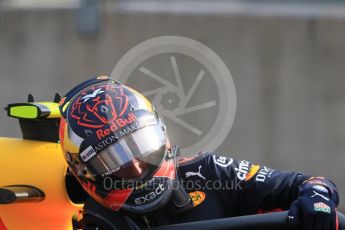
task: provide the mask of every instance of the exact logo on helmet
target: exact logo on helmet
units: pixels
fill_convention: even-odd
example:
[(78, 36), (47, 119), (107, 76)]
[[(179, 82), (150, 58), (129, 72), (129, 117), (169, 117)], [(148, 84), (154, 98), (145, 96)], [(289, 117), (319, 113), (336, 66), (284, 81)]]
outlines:
[(163, 186), (163, 184), (159, 184), (157, 188), (153, 191), (143, 196), (139, 197), (134, 200), (135, 204), (139, 205), (142, 204), (149, 202), (159, 196), (165, 189)]
[(128, 118), (119, 118), (115, 120), (110, 124), (109, 128), (102, 129), (98, 129), (96, 132), (97, 137), (99, 140), (107, 136), (113, 132), (127, 125), (132, 123), (137, 120), (137, 119), (134, 113), (129, 113), (127, 117)]

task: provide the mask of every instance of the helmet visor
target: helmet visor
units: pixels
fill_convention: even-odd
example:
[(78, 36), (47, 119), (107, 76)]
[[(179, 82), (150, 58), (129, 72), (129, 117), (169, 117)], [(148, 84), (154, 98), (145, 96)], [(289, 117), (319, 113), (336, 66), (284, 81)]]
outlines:
[(166, 136), (160, 124), (153, 125), (144, 127), (122, 138), (114, 144), (111, 145), (97, 154), (86, 163), (86, 165), (91, 174), (98, 176), (105, 176), (110, 175), (115, 176), (121, 179), (134, 179), (143, 178), (147, 173), (160, 164), (163, 159), (165, 154)]

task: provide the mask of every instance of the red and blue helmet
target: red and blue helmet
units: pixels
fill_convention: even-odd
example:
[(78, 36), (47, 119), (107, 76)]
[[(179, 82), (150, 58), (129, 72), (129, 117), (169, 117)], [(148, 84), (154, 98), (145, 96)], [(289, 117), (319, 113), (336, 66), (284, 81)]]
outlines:
[(164, 124), (158, 116), (154, 106), (142, 95), (136, 91), (112, 79), (102, 76), (82, 83), (71, 90), (60, 102), (60, 109), (62, 116), (60, 127), (60, 143), (70, 171), (76, 177), (88, 194), (103, 205), (115, 211), (124, 210), (132, 213), (143, 214), (157, 210), (163, 206), (169, 201), (172, 194), (172, 184), (176, 177), (174, 156), (171, 154)]

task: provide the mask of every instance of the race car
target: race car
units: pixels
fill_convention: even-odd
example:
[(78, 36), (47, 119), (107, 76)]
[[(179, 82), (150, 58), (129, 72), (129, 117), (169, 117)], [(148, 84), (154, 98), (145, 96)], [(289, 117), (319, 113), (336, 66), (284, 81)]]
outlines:
[(6, 109), (9, 117), (18, 118), (24, 138), (12, 138), (0, 137), (0, 230), (7, 229), (72, 229), (72, 216), (76, 214), (80, 211), (87, 196), (79, 184), (69, 172), (58, 142), (58, 133), (60, 113), (58, 107), (59, 95), (56, 96), (53, 102), (34, 102), (32, 95), (29, 95), (28, 102), (24, 103), (9, 104)]

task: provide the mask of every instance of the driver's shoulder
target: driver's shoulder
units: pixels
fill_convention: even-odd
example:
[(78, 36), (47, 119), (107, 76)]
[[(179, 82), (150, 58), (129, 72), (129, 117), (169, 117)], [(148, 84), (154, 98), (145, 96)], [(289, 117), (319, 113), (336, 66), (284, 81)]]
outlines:
[(211, 153), (205, 152), (200, 152), (195, 154), (187, 156), (178, 156), (178, 159), (177, 159), (179, 166), (183, 166), (182, 167), (186, 165), (195, 163), (204, 159), (208, 157)]
[(194, 178), (195, 175), (198, 175), (198, 173), (202, 173), (199, 175), (206, 175), (210, 173), (210, 165), (213, 164), (213, 159), (214, 153), (206, 152), (200, 152), (198, 153), (193, 155), (189, 157), (185, 157), (181, 158), (178, 159), (178, 171), (182, 178), (188, 179), (189, 177)]
[(230, 164), (234, 161), (233, 160), (232, 158), (228, 156), (223, 156), (212, 152), (208, 152), (202, 151), (198, 153), (187, 157), (178, 156), (178, 166), (183, 168), (184, 167), (192, 165), (198, 165), (203, 164), (208, 165), (217, 164), (221, 164), (223, 160), (224, 162), (224, 164)]

